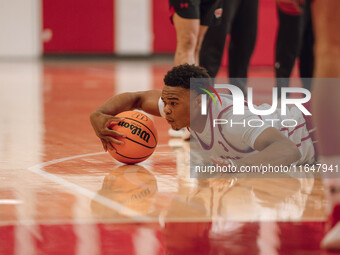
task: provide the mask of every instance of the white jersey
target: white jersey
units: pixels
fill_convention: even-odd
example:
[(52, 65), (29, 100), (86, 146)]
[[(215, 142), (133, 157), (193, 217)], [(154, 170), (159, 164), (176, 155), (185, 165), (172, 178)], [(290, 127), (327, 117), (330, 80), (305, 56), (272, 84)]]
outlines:
[[(203, 149), (211, 156), (220, 157), (226, 159), (239, 159), (258, 152), (254, 148), (255, 141), (263, 131), (270, 127), (274, 127), (296, 144), (300, 151), (301, 157), (299, 161), (295, 162), (297, 164), (302, 164), (306, 163), (310, 164), (315, 162), (315, 153), (313, 143), (306, 125), (306, 121), (299, 109), (296, 107), (288, 108), (285, 116), (281, 116), (281, 109), (277, 109), (273, 114), (262, 116), (255, 115), (245, 106), (245, 115), (234, 115), (233, 112), (232, 96), (228, 95), (221, 96), (222, 104), (215, 104), (210, 100), (210, 107), (208, 107), (207, 119), (204, 130), (200, 133), (191, 130), (191, 134), (195, 137)], [(213, 119), (221, 119), (226, 120), (227, 124), (221, 124), (214, 128), (213, 125)], [(159, 109), (161, 116), (165, 117), (164, 108), (164, 103), (159, 98)], [(287, 126), (292, 126), (292, 122), (289, 123), (281, 122), (285, 119), (292, 119), (296, 121), (297, 125), (293, 127), (284, 127)], [(264, 104), (255, 108), (259, 109), (269, 109), (270, 105)]]

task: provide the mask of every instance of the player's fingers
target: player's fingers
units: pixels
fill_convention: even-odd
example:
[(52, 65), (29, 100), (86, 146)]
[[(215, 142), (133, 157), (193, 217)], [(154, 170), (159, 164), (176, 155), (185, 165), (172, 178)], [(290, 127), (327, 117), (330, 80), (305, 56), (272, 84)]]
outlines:
[(105, 135), (108, 135), (116, 137), (126, 137), (126, 135), (111, 129), (107, 128), (102, 132), (104, 136)]
[(108, 142), (112, 144), (123, 145), (124, 143), (124, 142), (109, 136), (108, 135), (107, 140), (110, 141)]
[(114, 146), (109, 142), (108, 145), (109, 149), (114, 152), (116, 152), (116, 150)]
[(106, 122), (105, 126), (108, 127), (112, 127), (112, 126), (117, 124), (121, 121), (125, 119), (124, 118), (118, 117), (113, 117), (108, 120)]
[(110, 141), (107, 139), (110, 139), (106, 137), (106, 138), (101, 139), (101, 140), (103, 144), (105, 150), (106, 148), (106, 152), (109, 148), (109, 150), (116, 152), (116, 150)]
[(109, 144), (112, 143), (112, 144), (116, 144), (120, 145), (124, 144), (124, 142), (114, 138), (115, 137), (113, 137), (109, 135), (101, 135), (103, 134), (99, 135), (99, 138), (105, 141), (108, 147), (110, 148)]
[(104, 151), (107, 152), (107, 144), (105, 140), (103, 139), (101, 139), (101, 140), (103, 147)]

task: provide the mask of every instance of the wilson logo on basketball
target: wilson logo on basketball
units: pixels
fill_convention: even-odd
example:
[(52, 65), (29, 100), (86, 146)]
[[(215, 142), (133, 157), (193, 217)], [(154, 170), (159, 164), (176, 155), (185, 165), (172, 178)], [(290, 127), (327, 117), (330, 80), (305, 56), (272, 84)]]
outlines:
[(137, 135), (138, 136), (143, 140), (148, 143), (150, 138), (150, 133), (144, 130), (142, 131), (140, 127), (134, 125), (127, 122), (121, 121), (118, 124), (118, 126), (125, 127), (123, 128), (129, 129), (131, 130), (131, 134), (133, 135)]
[(118, 114), (115, 116), (122, 119), (118, 122), (112, 122), (107, 128), (114, 130), (119, 133), (125, 135), (125, 137), (117, 137), (117, 139), (122, 141), (125, 143), (115, 146), (115, 150), (108, 150), (111, 156), (122, 163), (133, 164), (141, 162), (151, 156), (155, 149), (157, 144), (157, 131), (154, 125), (152, 120), (146, 115), (136, 111), (126, 111)]

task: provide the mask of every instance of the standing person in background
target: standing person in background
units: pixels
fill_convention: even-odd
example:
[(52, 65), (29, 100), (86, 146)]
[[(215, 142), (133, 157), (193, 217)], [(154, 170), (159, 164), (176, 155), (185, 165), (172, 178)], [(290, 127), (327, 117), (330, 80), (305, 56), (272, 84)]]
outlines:
[(221, 19), (222, 11), (221, 0), (169, 0), (171, 20), (175, 26), (177, 43), (174, 61), (174, 65), (176, 66), (187, 63), (199, 65), (198, 57), (202, 42), (209, 25), (214, 25)]
[[(217, 25), (221, 19), (223, 10), (222, 7), (222, 2), (227, 0), (169, 0), (170, 10), (170, 18), (176, 30), (176, 38), (177, 42), (174, 60), (174, 67), (185, 63), (199, 65), (199, 54), (202, 42), (209, 25)], [(177, 130), (169, 129), (169, 135), (173, 137), (178, 137), (187, 140), (190, 138), (190, 132), (186, 129)]]
[[(313, 5), (313, 14), (315, 37), (315, 67), (314, 78), (333, 78), (331, 79), (314, 81), (313, 86), (313, 112), (317, 127), (318, 141), (320, 153), (320, 162), (329, 166), (333, 166), (340, 165), (340, 102), (340, 85), (339, 81), (340, 75), (340, 34), (339, 32), (340, 18), (339, 14), (340, 10), (340, 0), (314, 0)], [(328, 230), (321, 244), (322, 247), (328, 249), (336, 249), (340, 250), (340, 178), (332, 178), (324, 179), (326, 193), (329, 203), (329, 216), (327, 224)]]
[[(279, 25), (276, 44), (275, 66), (275, 73), (277, 80), (277, 87), (285, 87), (289, 86), (289, 78), (291, 75), (295, 62), (298, 57), (300, 58), (299, 66), (300, 72), (300, 77), (305, 78), (310, 78), (313, 76), (314, 62), (314, 56), (313, 52), (314, 38), (312, 26), (311, 11), (310, 5), (312, 0), (276, 0), (278, 13)], [(311, 79), (304, 79), (302, 80), (304, 88), (311, 89)], [(279, 88), (279, 97), (281, 97), (280, 92)]]
[[(209, 27), (209, 28), (203, 41), (200, 53), (200, 65), (207, 69), (210, 76), (212, 77), (216, 77), (221, 64), (227, 34), (230, 33), (231, 37), (229, 45), (229, 62), (228, 69), (230, 78), (246, 78), (248, 70), (250, 59), (254, 49), (257, 35), (258, 5), (258, 0), (223, 0), (223, 12), (221, 24)], [(245, 92), (245, 79), (230, 79), (230, 82), (240, 88)]]

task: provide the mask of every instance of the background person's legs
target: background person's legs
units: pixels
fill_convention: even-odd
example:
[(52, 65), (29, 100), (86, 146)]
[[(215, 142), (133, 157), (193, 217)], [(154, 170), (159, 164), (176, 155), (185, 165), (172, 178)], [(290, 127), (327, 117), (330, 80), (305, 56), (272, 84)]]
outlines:
[(258, 0), (245, 0), (241, 1), (237, 0), (225, 0), (223, 3), (223, 12), (221, 24), (219, 26), (209, 27), (201, 49), (200, 58), (200, 64), (208, 70), (209, 74), (213, 77), (217, 76), (222, 60), (223, 53), (225, 46), (226, 36), (229, 31), (231, 34), (231, 38), (229, 46), (229, 76), (231, 77), (230, 82), (244, 90), (246, 82), (247, 73), (251, 56), (253, 52), (256, 40), (257, 28)]
[[(338, 80), (332, 80), (319, 80), (313, 83), (313, 116), (316, 122), (318, 138), (318, 144), (321, 156), (320, 161), (328, 165), (340, 165), (340, 99), (340, 88)], [(336, 0), (315, 0), (313, 7), (313, 20), (315, 35), (315, 67), (314, 78), (340, 78), (340, 37), (339, 30), (340, 18), (339, 14), (340, 8), (340, 1)], [(340, 178), (325, 179), (325, 188), (329, 201), (331, 220), (330, 224), (334, 227), (325, 237), (322, 243), (323, 248), (331, 248), (340, 249)]]
[(172, 14), (172, 19), (176, 32), (177, 43), (174, 62), (175, 66), (186, 63), (199, 65), (199, 53), (203, 39), (207, 30), (209, 25), (216, 25), (220, 21), (223, 7), (221, 1), (222, 0), (170, 0), (170, 10)]
[[(298, 15), (294, 15), (288, 14), (282, 11), (278, 5), (278, 11), (279, 25), (277, 38), (276, 43), (275, 63), (274, 65), (276, 78), (289, 78), (300, 50), (302, 38), (303, 20), (302, 14)], [(289, 79), (277, 79), (277, 88), (286, 87), (289, 85)], [(281, 96), (280, 89), (278, 89), (279, 98)]]
[(223, 11), (220, 25), (210, 26), (207, 31), (203, 41), (200, 53), (200, 65), (207, 69), (210, 76), (215, 78), (219, 70), (221, 64), (227, 36), (228, 32), (230, 32), (230, 25), (237, 11), (239, 4), (240, 0), (223, 0)]
[(197, 45), (198, 37), (200, 30), (200, 19), (189, 19), (180, 17), (176, 12), (173, 17), (173, 21), (176, 31), (176, 35), (177, 43), (174, 61), (175, 66), (186, 63), (191, 64), (195, 64), (195, 52)]
[(229, 65), (228, 63), (229, 75), (231, 84), (235, 85), (245, 91), (246, 81), (248, 70), (250, 59), (253, 53), (256, 41), (257, 33), (258, 7), (258, 0), (243, 0), (240, 5), (233, 21), (231, 25), (231, 36), (229, 48)]
[(302, 79), (303, 87), (311, 91), (311, 79), (305, 79), (313, 77), (314, 65), (314, 37), (312, 21), (311, 12), (311, 5), (310, 0), (306, 0), (305, 3), (303, 17), (303, 33), (302, 44), (300, 52), (299, 60), (300, 76)]
[(199, 32), (195, 49), (195, 63), (196, 65), (200, 65), (199, 55), (200, 55), (201, 48), (203, 41), (205, 37), (205, 35), (208, 29), (208, 26), (202, 26), (202, 24), (199, 28)]

